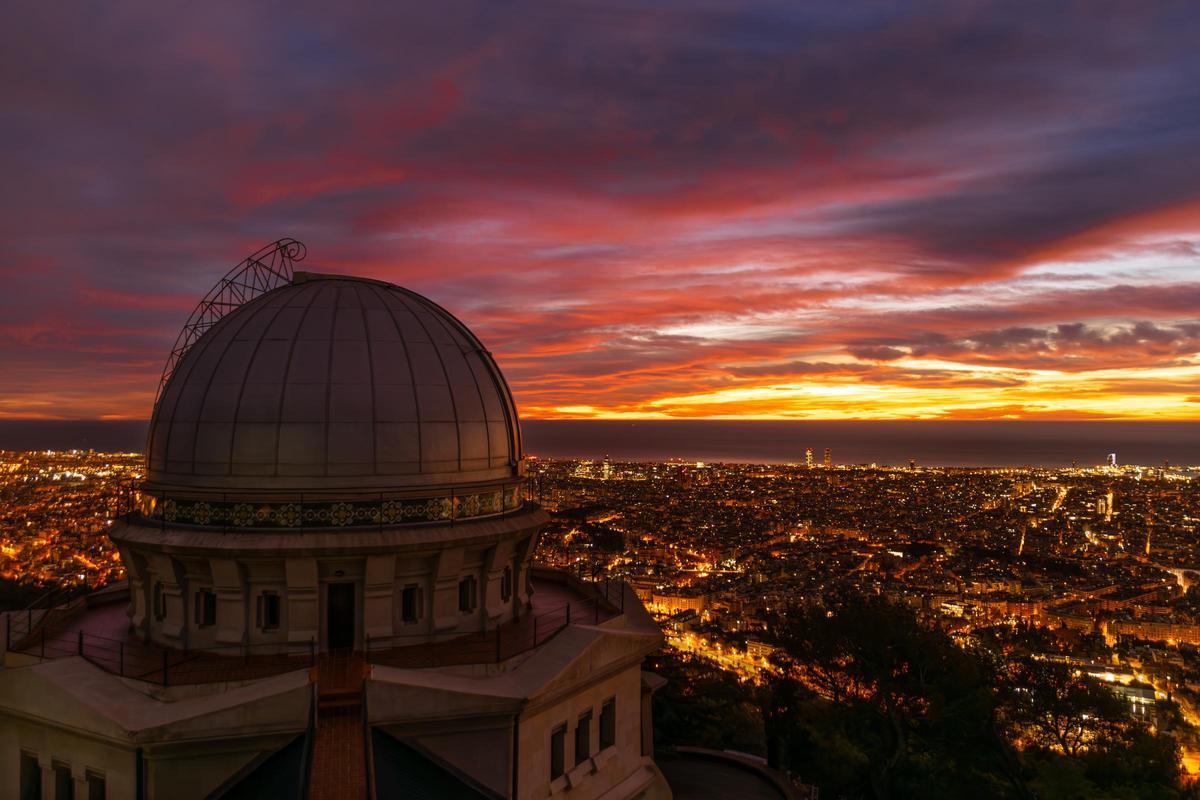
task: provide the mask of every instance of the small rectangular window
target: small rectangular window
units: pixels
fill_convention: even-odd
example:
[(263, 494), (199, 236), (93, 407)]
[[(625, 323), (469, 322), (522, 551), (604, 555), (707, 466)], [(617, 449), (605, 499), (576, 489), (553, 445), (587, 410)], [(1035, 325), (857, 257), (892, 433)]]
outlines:
[(551, 735), (550, 750), (550, 776), (552, 781), (565, 773), (565, 752), (566, 728), (565, 724), (554, 729)]
[(503, 602), (508, 602), (512, 596), (513, 582), (513, 575), (511, 566), (506, 566), (502, 574), (500, 587), (501, 593), (501, 598)]
[(460, 581), (459, 588), (459, 608), (461, 612), (466, 613), (472, 612), (476, 609), (477, 579), (473, 576), (467, 576)]
[(53, 769), (55, 788), (54, 796), (55, 800), (74, 800), (74, 783), (69, 765), (56, 762), (53, 765)]
[(421, 591), (419, 586), (414, 584), (404, 587), (402, 591), (401, 604), (401, 615), (403, 623), (413, 623), (418, 621), (421, 616)]
[(275, 630), (280, 627), (281, 611), (281, 600), (279, 594), (273, 591), (264, 591), (259, 596), (257, 606), (257, 617), (258, 627), (263, 630)]
[(580, 716), (575, 731), (575, 764), (578, 765), (587, 760), (591, 754), (590, 749), (592, 713), (590, 710)]
[(194, 621), (200, 627), (214, 626), (216, 622), (216, 594), (209, 589), (201, 589), (195, 593)]
[(152, 598), (153, 614), (156, 620), (163, 620), (166, 616), (166, 603), (163, 585), (159, 582), (155, 582), (153, 586)]
[(604, 702), (601, 708), (599, 724), (599, 748), (602, 750), (615, 745), (616, 731), (616, 698), (610, 698)]
[(106, 800), (106, 783), (104, 775), (93, 771), (86, 772), (86, 778), (88, 793), (88, 800)]
[(20, 800), (42, 800), (42, 773), (36, 754), (22, 751), (20, 757)]

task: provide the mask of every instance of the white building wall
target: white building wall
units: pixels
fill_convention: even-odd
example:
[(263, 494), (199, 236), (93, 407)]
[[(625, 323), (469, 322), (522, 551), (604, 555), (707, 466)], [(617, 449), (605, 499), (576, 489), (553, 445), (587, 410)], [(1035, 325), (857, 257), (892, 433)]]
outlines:
[(87, 798), (86, 792), (81, 793), (80, 782), (84, 781), (88, 770), (104, 776), (107, 800), (135, 800), (136, 749), (119, 747), (91, 737), (5, 715), (0, 715), (0, 798), (18, 798), (20, 789), (20, 763), (22, 751), (35, 754), (43, 768), (42, 784), (44, 797), (53, 797), (53, 775), (51, 769), (54, 762), (68, 764), (76, 781), (76, 797)]
[[(568, 797), (572, 800), (592, 800), (599, 797), (641, 767), (641, 664), (634, 664), (612, 677), (583, 688), (561, 701), (521, 719), (518, 790), (520, 798)], [(616, 697), (616, 745), (604, 751), (599, 751), (599, 723), (602, 704), (608, 699)], [(551, 735), (554, 729), (566, 723), (565, 772), (563, 776), (551, 782)], [(580, 715), (592, 711), (590, 743), (592, 747), (587, 759), (577, 767), (574, 749), (575, 731)]]

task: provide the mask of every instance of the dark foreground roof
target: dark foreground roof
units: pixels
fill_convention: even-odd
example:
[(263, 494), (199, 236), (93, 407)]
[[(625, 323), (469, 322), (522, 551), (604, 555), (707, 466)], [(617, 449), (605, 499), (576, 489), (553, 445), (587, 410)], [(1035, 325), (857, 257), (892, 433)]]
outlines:
[(231, 784), (227, 784), (210, 795), (210, 800), (260, 800), (264, 798), (296, 798), (301, 796), (303, 777), (303, 760), (305, 736), (298, 736), (291, 743), (251, 765), (250, 769), (242, 774)]
[(467, 800), (492, 800), (500, 796), (479, 785), (437, 760), (424, 750), (375, 729), (372, 736), (374, 754), (376, 791), (379, 798), (404, 798), (408, 800), (441, 800), (448, 798)]
[(710, 798), (735, 798), (739, 800), (789, 800), (790, 795), (786, 794), (777, 783), (768, 778), (764, 771), (731, 757), (722, 757), (720, 753), (707, 754), (696, 752), (679, 752), (668, 756), (656, 758), (657, 764), (667, 779), (676, 800), (706, 800)]

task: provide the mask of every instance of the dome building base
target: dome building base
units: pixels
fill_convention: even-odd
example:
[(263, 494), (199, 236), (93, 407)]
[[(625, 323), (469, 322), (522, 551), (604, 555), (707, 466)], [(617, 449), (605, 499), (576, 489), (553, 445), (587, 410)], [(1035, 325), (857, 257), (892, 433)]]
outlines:
[[(356, 735), (386, 736), (414, 749), (496, 798), (568, 797), (589, 800), (669, 800), (671, 791), (651, 758), (650, 694), (657, 684), (640, 671), (643, 658), (661, 646), (661, 634), (630, 588), (621, 586), (608, 597), (613, 609), (598, 621), (581, 613), (538, 645), (497, 663), (411, 668), (368, 662), (359, 681), (362, 703)], [(51, 644), (51, 658), (28, 652), (6, 652), (0, 683), (0, 797), (17, 796), (24, 755), (46, 765), (65, 764), (83, 783), (87, 775), (102, 775), (109, 800), (167, 796), (181, 800), (201, 800), (237, 786), (276, 753), (313, 729), (312, 708), (319, 723), (326, 664), (337, 665), (338, 657), (320, 657), (315, 668), (306, 666), (254, 679), (221, 679), (190, 673), (202, 682), (158, 681), (159, 676), (120, 677), (112, 664), (98, 665), (85, 643), (83, 655), (61, 655), (60, 641), (73, 643), (76, 635), (69, 630)], [(579, 605), (603, 595), (603, 585), (579, 583), (566, 573), (538, 568), (533, 575), (535, 613), (548, 613), (547, 598), (569, 597)], [(83, 611), (74, 623), (80, 631), (108, 630), (109, 610), (119, 608), (109, 603)], [(556, 774), (554, 750), (565, 727), (565, 769)], [(379, 780), (386, 768), (377, 749), (372, 767)]]
[(245, 644), (256, 653), (303, 650), (362, 649), (369, 640), (416, 645), (490, 630), (519, 616), (530, 603), (530, 563), (538, 534), (547, 519), (545, 513), (530, 506), (504, 517), (460, 524), (331, 531), (222, 533), (126, 520), (114, 525), (111, 535), (128, 569), (131, 589), (129, 613), (132, 627), (152, 643), (181, 650), (228, 649)]

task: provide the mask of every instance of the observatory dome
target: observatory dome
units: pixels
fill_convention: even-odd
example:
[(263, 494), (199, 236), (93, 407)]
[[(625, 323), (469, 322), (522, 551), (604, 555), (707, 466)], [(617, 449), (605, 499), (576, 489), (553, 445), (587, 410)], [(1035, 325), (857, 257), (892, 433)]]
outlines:
[(150, 425), (146, 493), (197, 498), (215, 494), (278, 500), (298, 495), (307, 500), (367, 493), (422, 491), (428, 496), (461, 487), (501, 486), (519, 477), (521, 454), (519, 423), (512, 396), (493, 358), (466, 326), (440, 306), (413, 292), (381, 281), (297, 271), (290, 282), (263, 294), (220, 317), (180, 358), (163, 387)]

